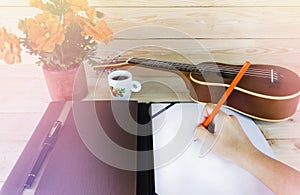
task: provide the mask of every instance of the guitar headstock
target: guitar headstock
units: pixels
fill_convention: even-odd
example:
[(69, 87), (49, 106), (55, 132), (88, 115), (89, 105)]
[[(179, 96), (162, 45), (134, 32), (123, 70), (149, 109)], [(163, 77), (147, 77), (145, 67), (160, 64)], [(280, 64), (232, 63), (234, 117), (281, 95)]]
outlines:
[(97, 64), (93, 66), (93, 68), (96, 72), (97, 71), (105, 69), (114, 69), (119, 68), (123, 66), (128, 66), (129, 64), (128, 62), (130, 58), (129, 58), (118, 56), (119, 57), (112, 58), (108, 57), (104, 59), (100, 58), (98, 62), (97, 60)]

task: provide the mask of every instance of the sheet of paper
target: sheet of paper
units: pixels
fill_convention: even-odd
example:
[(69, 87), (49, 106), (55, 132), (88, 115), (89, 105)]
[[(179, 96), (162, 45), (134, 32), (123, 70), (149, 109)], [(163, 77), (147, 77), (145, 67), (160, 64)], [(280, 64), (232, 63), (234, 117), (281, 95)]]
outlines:
[[(234, 195), (273, 194), (270, 190), (257, 179), (246, 171), (242, 169), (234, 164), (222, 159), (210, 152), (205, 155), (200, 141), (196, 142), (193, 141), (194, 134), (194, 130), (199, 121), (200, 115), (204, 105), (193, 103), (177, 104), (153, 119), (153, 138), (155, 174), (155, 189), (157, 194), (162, 195), (180, 195), (184, 194), (195, 195), (201, 194), (210, 195), (216, 195), (223, 194)], [(237, 116), (245, 132), (255, 146), (269, 156), (274, 157), (273, 153), (267, 142), (258, 128), (253, 121), (249, 118), (241, 115), (228, 109), (222, 109), (226, 112)], [(168, 104), (152, 104), (152, 114), (156, 113)]]

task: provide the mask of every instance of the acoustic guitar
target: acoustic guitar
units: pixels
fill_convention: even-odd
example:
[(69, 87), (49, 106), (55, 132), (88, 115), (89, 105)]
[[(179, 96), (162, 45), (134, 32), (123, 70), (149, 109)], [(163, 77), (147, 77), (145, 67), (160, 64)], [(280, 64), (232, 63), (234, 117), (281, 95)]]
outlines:
[[(246, 72), (227, 100), (225, 106), (255, 119), (270, 121), (280, 121), (289, 119), (296, 112), (300, 93), (300, 79), (298, 75), (292, 71), (279, 66), (262, 64), (251, 64), (250, 68)], [(125, 58), (119, 57), (111, 60), (105, 60), (100, 64), (93, 67), (96, 70), (107, 68), (115, 68), (123, 66), (133, 66), (137, 65), (154, 69), (173, 71), (183, 78), (189, 91), (192, 99), (197, 102), (207, 103), (208, 102), (217, 103), (234, 78), (237, 73), (240, 69), (242, 65), (235, 65), (216, 62), (204, 62), (197, 65), (184, 63), (164, 61), (140, 58)]]

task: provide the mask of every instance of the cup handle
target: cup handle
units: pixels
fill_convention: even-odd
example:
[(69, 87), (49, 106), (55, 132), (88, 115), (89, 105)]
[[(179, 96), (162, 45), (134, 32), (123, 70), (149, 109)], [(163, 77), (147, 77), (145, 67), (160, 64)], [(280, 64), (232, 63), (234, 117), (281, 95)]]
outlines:
[(131, 91), (134, 92), (139, 92), (141, 89), (141, 83), (137, 81), (133, 80), (132, 82), (132, 86)]

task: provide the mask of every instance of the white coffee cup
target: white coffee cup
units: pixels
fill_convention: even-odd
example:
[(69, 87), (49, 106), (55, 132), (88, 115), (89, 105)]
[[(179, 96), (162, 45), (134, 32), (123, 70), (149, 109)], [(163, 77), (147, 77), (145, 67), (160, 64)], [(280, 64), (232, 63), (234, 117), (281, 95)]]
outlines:
[(141, 89), (141, 84), (137, 81), (132, 80), (132, 75), (130, 72), (123, 70), (118, 70), (111, 72), (108, 76), (108, 81), (109, 87), (111, 94), (113, 100), (129, 100), (132, 92), (139, 92)]

